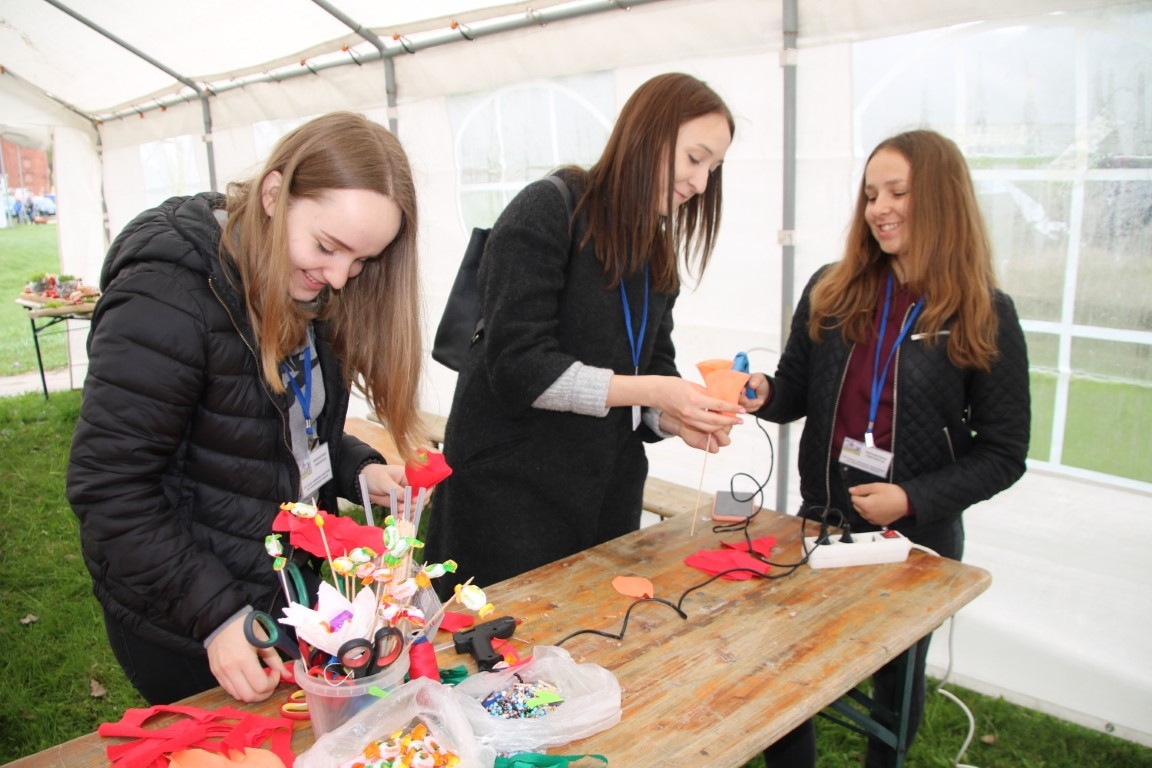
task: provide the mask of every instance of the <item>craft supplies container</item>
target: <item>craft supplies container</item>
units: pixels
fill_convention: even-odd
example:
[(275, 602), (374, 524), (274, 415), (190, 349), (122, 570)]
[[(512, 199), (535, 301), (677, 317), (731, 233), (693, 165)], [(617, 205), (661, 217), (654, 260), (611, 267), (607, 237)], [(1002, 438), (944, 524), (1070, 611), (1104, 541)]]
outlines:
[(406, 649), (393, 664), (380, 673), (357, 680), (349, 678), (339, 683), (330, 682), (322, 677), (308, 675), (301, 661), (295, 661), (295, 675), (297, 684), (304, 690), (313, 732), (317, 738), (339, 726), (374, 702), (377, 698), (370, 690), (376, 688), (390, 692), (403, 684), (409, 668), (409, 657)]

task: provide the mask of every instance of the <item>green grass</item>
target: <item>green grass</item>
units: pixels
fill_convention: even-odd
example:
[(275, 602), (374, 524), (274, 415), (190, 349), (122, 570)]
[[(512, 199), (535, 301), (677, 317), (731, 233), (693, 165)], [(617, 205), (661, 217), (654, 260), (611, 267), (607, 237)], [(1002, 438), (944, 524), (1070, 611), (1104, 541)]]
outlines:
[[(35, 350), (31, 329), (26, 310), (14, 302), (30, 277), (47, 272), (59, 274), (60, 264), (57, 241), (57, 228), (55, 222), (50, 224), (13, 226), (0, 229), (0, 251), (3, 267), (0, 272), (0, 327), (4, 332), (0, 334), (0, 375), (11, 375), (37, 371)], [(39, 336), (45, 370), (59, 369), (67, 365), (67, 354), (64, 334), (53, 329)], [(88, 282), (95, 282), (97, 276), (82, 276)]]
[[(1152, 482), (1152, 440), (1148, 439), (1152, 409), (1152, 387), (1143, 384), (1089, 377), (1074, 377), (1069, 386), (1068, 405), (1061, 463), (1067, 465), (1146, 482)], [(1047, 371), (1032, 371), (1030, 377), (1033, 413), (1030, 458), (1048, 462), (1056, 392), (1056, 373)]]
[[(104, 631), (100, 609), (90, 591), (90, 580), (79, 553), (77, 523), (66, 502), (64, 487), (68, 452), (80, 404), (80, 391), (55, 392), (48, 402), (38, 393), (0, 399), (0, 555), (0, 641), (4, 695), (0, 700), (0, 765), (95, 730), (100, 723), (118, 720), (126, 708), (145, 706), (113, 658)], [(948, 687), (970, 707), (977, 721), (976, 737), (963, 762), (982, 768), (1152, 768), (1152, 750), (954, 686)], [(961, 709), (941, 695), (930, 695), (924, 725), (907, 763), (910, 768), (950, 767), (969, 728)], [(819, 720), (820, 768), (860, 766), (864, 738), (825, 720)], [(106, 690), (102, 696), (93, 696), (93, 682)], [(755, 760), (747, 768), (762, 768), (762, 761)]]
[[(78, 526), (64, 495), (65, 473), (71, 436), (79, 411), (80, 391), (54, 393), (48, 402), (38, 393), (0, 399), (0, 456), (5, 457), (0, 475), (0, 593), (5, 596), (0, 602), (0, 664), (5, 693), (0, 702), (0, 764), (96, 729), (101, 722), (118, 720), (126, 708), (144, 706), (113, 657), (103, 630), (102, 612), (91, 592), (91, 583), (79, 553)], [(93, 696), (93, 682), (107, 690), (103, 696)]]
[[(0, 595), (0, 641), (5, 695), (0, 700), (0, 765), (94, 730), (100, 723), (118, 720), (125, 709), (146, 705), (125, 678), (108, 647), (99, 607), (91, 593), (89, 577), (79, 554), (77, 525), (64, 496), (64, 476), (71, 435), (79, 409), (80, 391), (54, 393), (48, 402), (38, 393), (0, 399)], [(995, 699), (948, 685), (973, 712), (977, 722), (976, 737), (962, 761), (983, 768), (1152, 768), (1152, 750)], [(1088, 379), (1075, 381), (1070, 396), (1076, 407), (1070, 408), (1065, 462), (1148, 481), (1152, 458), (1152, 444), (1145, 439), (1147, 416), (1152, 410), (1148, 389)], [(0, 228), (0, 294), (15, 298), (30, 275), (59, 271), (55, 225)], [(968, 730), (967, 721), (959, 707), (941, 695), (930, 694), (923, 728), (908, 762), (909, 768), (951, 767)], [(26, 311), (10, 301), (0, 305), (0, 376), (37, 370)], [(817, 723), (821, 753), (818, 768), (859, 766), (863, 755), (864, 738), (822, 718)], [(1049, 444), (1055, 377), (1033, 372), (1033, 458), (1048, 459), (1038, 449)], [(41, 336), (47, 370), (66, 365), (64, 336), (51, 333)], [(1099, 446), (1120, 446), (1113, 456)], [(762, 760), (753, 760), (746, 768), (763, 768)], [(106, 690), (101, 696), (93, 695), (94, 684)]]

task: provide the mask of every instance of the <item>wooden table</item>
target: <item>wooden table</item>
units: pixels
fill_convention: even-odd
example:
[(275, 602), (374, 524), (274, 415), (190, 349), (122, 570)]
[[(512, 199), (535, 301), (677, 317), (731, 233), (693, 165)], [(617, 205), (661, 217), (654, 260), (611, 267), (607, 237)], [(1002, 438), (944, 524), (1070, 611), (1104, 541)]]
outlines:
[(28, 310), (44, 397), (49, 398), (48, 389), (39, 340), (42, 333), (59, 323), (71, 320), (90, 320), (96, 304), (89, 302), (74, 304), (67, 303), (52, 305), (38, 301), (18, 297), (16, 303)]
[[(578, 662), (594, 662), (615, 672), (623, 690), (623, 721), (609, 730), (553, 751), (563, 754), (595, 753), (607, 756), (612, 766), (742, 766), (768, 745), (843, 696), (985, 590), (992, 580), (985, 570), (913, 551), (905, 563), (818, 570), (803, 566), (779, 580), (707, 581), (707, 576), (681, 562), (698, 549), (717, 549), (721, 540), (736, 541), (734, 534), (718, 535), (702, 524), (690, 538), (690, 515), (681, 515), (487, 589), (499, 615), (508, 614), (525, 619), (515, 637), (533, 645), (554, 645), (578, 629), (597, 629), (618, 634), (631, 599), (612, 590), (611, 579), (618, 575), (645, 576), (653, 582), (657, 596), (682, 605), (686, 620), (661, 603), (645, 602), (633, 609), (623, 640), (581, 634), (562, 644)], [(91, 734), (12, 763), (21, 768), (107, 765), (103, 749), (109, 741)], [(800, 557), (800, 521), (794, 517), (764, 511), (750, 524), (752, 537), (776, 536), (775, 563), (795, 563)], [(182, 703), (211, 708), (234, 703), (219, 688)], [(292, 746), (297, 755), (312, 743), (311, 730), (298, 724)], [(245, 707), (272, 716), (283, 697), (278, 694), (270, 702)], [(440, 655), (441, 667), (457, 666), (462, 659), (448, 650)]]

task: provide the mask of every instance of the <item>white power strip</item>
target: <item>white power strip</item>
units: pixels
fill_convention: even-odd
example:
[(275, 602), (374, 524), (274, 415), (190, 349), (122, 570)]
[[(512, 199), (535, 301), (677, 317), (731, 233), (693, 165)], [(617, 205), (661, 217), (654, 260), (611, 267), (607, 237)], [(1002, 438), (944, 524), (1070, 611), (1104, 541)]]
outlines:
[(811, 568), (815, 569), (902, 562), (907, 558), (912, 544), (908, 539), (896, 531), (880, 531), (865, 533), (852, 533), (852, 543), (841, 543), (839, 533), (831, 533), (828, 538), (829, 544), (816, 545), (817, 537), (805, 537), (804, 542), (805, 551), (809, 556), (808, 562)]

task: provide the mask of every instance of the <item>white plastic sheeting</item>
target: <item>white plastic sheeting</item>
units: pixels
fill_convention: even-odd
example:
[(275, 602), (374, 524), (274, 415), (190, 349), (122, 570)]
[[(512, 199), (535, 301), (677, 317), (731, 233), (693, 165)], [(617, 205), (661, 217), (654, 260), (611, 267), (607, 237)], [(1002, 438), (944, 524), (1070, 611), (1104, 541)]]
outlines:
[[(133, 2), (126, 0), (74, 0), (67, 5), (197, 84), (220, 92), (209, 100), (212, 130), (206, 135), (202, 108), (192, 89), (82, 27), (48, 1), (0, 0), (0, 128), (53, 146), (62, 258), (67, 271), (95, 278), (110, 234), (158, 198), (208, 187), (207, 140), (211, 142), (218, 186), (251, 172), (277, 137), (302, 119), (333, 109), (354, 108), (385, 124), (393, 119), (415, 169), (422, 213), (421, 244), (428, 330), (439, 316), (472, 220), (464, 204), (458, 114), (468, 103), (533, 83), (578, 94), (606, 125), (635, 87), (658, 71), (684, 70), (707, 80), (727, 99), (737, 118), (737, 136), (725, 165), (725, 213), (716, 257), (701, 285), (678, 304), (676, 340), (682, 372), (692, 378), (694, 361), (749, 351), (755, 368), (772, 371), (779, 350), (782, 151), (781, 4), (764, 0), (654, 0), (629, 9), (608, 1), (530, 4), (535, 11), (569, 9), (573, 18), (392, 55), (397, 102), (391, 107), (383, 61), (327, 67), (339, 58), (375, 51), (314, 2)], [(1152, 547), (1147, 490), (1084, 482), (1066, 474), (1031, 471), (1015, 488), (969, 511), (967, 561), (993, 572), (993, 588), (958, 617), (953, 676), (966, 685), (1152, 745), (1152, 667), (1142, 653), (1152, 622), (1144, 610), (1152, 579), (1144, 554)], [(816, 267), (837, 257), (870, 132), (906, 128), (904, 114), (862, 125), (853, 42), (998, 19), (1003, 25), (1060, 24), (1060, 12), (1087, 9), (1100, 13), (1077, 22), (1088, 27), (1151, 4), (1033, 0), (938, 0), (800, 0), (798, 51), (796, 280), (802, 284)], [(394, 53), (403, 40), (453, 39), (452, 18), (474, 30), (529, 14), (527, 2), (489, 9), (482, 3), (337, 1), (332, 4), (376, 34)], [(750, 423), (734, 431), (734, 445), (708, 460), (704, 491), (724, 488), (738, 471), (763, 479), (773, 460), (766, 438)], [(701, 475), (701, 455), (667, 440), (650, 451), (653, 474), (695, 487)], [(447, 414), (456, 376), (429, 360), (421, 407)], [(495, 185), (523, 183), (507, 155), (495, 154)], [(947, 643), (940, 637), (930, 661), (947, 665)], [(98, 130), (78, 112), (105, 117)], [(1137, 96), (1137, 112), (1148, 109), (1146, 93)], [(293, 77), (268, 83), (264, 74)]]

